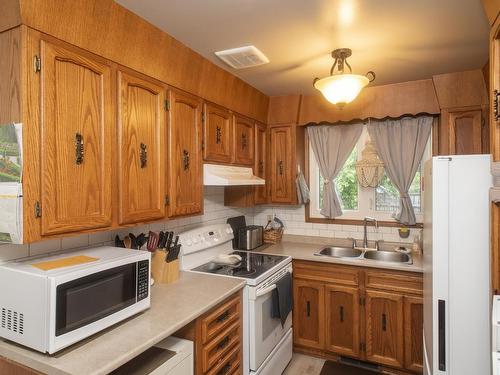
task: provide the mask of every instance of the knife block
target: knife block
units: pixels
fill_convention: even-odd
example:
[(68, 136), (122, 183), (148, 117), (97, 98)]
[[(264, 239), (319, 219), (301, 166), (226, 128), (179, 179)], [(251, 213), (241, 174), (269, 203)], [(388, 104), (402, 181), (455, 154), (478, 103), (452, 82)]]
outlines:
[(179, 277), (179, 260), (177, 259), (171, 262), (167, 263), (166, 258), (167, 252), (159, 249), (154, 252), (152, 259), (151, 272), (154, 279), (155, 283), (168, 284), (176, 281)]

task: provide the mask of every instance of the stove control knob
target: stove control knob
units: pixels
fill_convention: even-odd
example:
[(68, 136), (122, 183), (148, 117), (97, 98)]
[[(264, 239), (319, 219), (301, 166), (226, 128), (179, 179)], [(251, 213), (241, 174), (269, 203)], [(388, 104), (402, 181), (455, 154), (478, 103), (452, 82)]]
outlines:
[(193, 243), (196, 244), (198, 243), (198, 240), (195, 236), (193, 239)]
[(187, 239), (186, 244), (188, 246), (190, 246), (194, 243), (189, 239)]

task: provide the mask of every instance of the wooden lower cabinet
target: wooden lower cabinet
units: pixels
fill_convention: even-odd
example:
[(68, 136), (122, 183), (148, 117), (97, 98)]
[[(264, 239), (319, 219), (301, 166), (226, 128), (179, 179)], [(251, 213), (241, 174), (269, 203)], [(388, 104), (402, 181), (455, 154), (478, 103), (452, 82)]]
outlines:
[(243, 322), (242, 307), (242, 292), (238, 292), (209, 311), (184, 328), (174, 334), (174, 336), (185, 338), (194, 342), (195, 362), (195, 375), (203, 375), (242, 374), (243, 370), (242, 347), (243, 342), (242, 337)]
[(360, 353), (360, 317), (359, 294), (358, 288), (340, 286), (336, 285), (327, 285), (325, 288), (325, 304), (326, 326), (326, 350), (353, 357), (359, 357)]
[(11, 375), (42, 375), (42, 373), (27, 367), (3, 357), (0, 357), (0, 374)]
[(294, 308), (293, 319), (294, 331), (293, 329), (295, 343), (306, 346), (310, 348), (316, 348), (320, 349), (324, 347), (324, 308), (323, 304), (324, 298), (324, 286), (320, 283), (298, 280), (294, 280)]
[(405, 343), (404, 354), (405, 368), (418, 372), (423, 372), (423, 305), (423, 297), (404, 297), (404, 331)]
[(294, 261), (294, 347), (295, 351), (333, 359), (344, 356), (374, 363), (386, 368), (405, 372), (422, 373), (423, 367), (423, 320), (422, 275), (418, 273), (329, 264), (321, 262)]
[(394, 367), (403, 367), (404, 363), (404, 345), (403, 341), (404, 337), (403, 326), (403, 295), (367, 290), (366, 293), (366, 315), (365, 319), (366, 331), (366, 360)]

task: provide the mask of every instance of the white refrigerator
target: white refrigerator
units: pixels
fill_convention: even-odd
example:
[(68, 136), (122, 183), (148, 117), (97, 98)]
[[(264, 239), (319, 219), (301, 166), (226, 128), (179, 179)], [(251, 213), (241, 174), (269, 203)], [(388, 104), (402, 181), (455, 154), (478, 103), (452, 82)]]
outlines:
[(446, 157), (434, 157), (425, 164), (424, 183), (424, 231), (423, 235), (424, 279), (424, 375), (491, 375), (490, 312), (490, 211), (489, 190), (492, 184), (490, 155), (458, 155)]

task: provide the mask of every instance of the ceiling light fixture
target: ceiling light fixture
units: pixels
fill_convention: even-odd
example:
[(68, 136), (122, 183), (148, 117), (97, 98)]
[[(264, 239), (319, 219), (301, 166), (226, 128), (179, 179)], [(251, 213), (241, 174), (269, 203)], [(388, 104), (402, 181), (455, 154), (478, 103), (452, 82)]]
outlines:
[[(316, 77), (313, 81), (313, 86), (320, 91), (329, 102), (336, 105), (341, 109), (345, 104), (349, 103), (355, 99), (366, 85), (374, 80), (376, 76), (374, 72), (370, 71), (364, 75), (352, 74), (352, 69), (346, 59), (352, 55), (352, 50), (347, 48), (341, 48), (333, 51), (331, 55), (335, 60), (330, 71), (330, 76), (320, 79)], [(344, 69), (345, 65), (349, 68), (349, 73), (344, 73)], [(336, 66), (338, 70), (335, 74)]]

